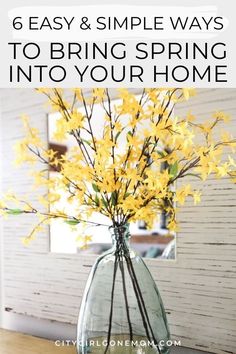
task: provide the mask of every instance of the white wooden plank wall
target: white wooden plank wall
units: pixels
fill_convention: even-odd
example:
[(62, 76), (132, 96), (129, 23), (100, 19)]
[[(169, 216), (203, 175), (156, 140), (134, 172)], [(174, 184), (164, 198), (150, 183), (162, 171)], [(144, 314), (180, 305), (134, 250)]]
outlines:
[[(227, 181), (211, 179), (204, 184), (202, 205), (194, 206), (188, 202), (179, 215), (181, 229), (177, 239), (177, 261), (166, 261), (148, 260), (147, 262), (161, 292), (166, 308), (173, 338), (181, 339), (183, 345), (219, 354), (236, 352), (236, 188)], [(4, 258), (5, 270), (4, 279), (5, 293), (4, 306), (8, 311), (68, 323), (76, 323), (81, 298), (89, 270), (94, 260), (93, 256), (82, 257), (77, 255), (49, 254), (49, 238), (47, 232), (40, 234), (28, 249), (20, 243), (20, 237), (25, 235), (31, 229), (32, 217), (16, 217), (4, 222)], [(19, 116), (22, 112), (31, 115), (33, 125), (38, 127), (46, 137), (46, 108), (42, 109), (43, 98), (30, 90), (22, 89), (1, 90), (2, 106), (1, 126), (2, 134), (3, 186), (4, 190), (11, 188), (22, 194), (30, 191), (30, 178), (27, 174), (27, 168), (15, 169), (12, 163), (13, 158), (12, 145), (23, 136)], [(178, 107), (175, 114), (181, 115), (188, 110), (205, 117), (213, 111), (221, 109), (232, 114), (234, 118), (228, 127), (236, 136), (236, 89), (205, 89), (199, 91), (199, 95), (190, 101), (189, 107)]]

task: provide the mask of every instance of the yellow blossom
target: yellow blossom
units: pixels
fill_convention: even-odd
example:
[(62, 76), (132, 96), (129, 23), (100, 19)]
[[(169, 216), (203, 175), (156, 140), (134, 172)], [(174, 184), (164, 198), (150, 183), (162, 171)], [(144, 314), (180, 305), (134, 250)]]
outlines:
[[(54, 139), (65, 144), (68, 136), (74, 140), (75, 146), (68, 145), (68, 152), (61, 154), (50, 148), (41, 139), (40, 130), (31, 126), (29, 117), (23, 115), (23, 123), (25, 134), (24, 139), (16, 144), (17, 164), (24, 162), (35, 165), (31, 175), (34, 179), (34, 186), (38, 187), (37, 194), (42, 209), (36, 208), (28, 202), (24, 203), (10, 193), (0, 202), (0, 214), (6, 215), (34, 214), (40, 222), (29, 236), (23, 239), (25, 245), (30, 242), (38, 231), (52, 219), (59, 218), (78, 231), (77, 225), (89, 222), (95, 212), (99, 212), (116, 222), (131, 222), (143, 219), (150, 228), (163, 209), (168, 214), (169, 228), (177, 231), (176, 216), (176, 204), (183, 205), (188, 197), (192, 197), (194, 204), (199, 203), (201, 199), (201, 191), (193, 189), (190, 183), (184, 182), (188, 175), (206, 180), (212, 173), (219, 178), (228, 176), (236, 182), (236, 165), (234, 157), (228, 154), (230, 148), (233, 154), (236, 147), (236, 141), (232, 135), (221, 129), (220, 134), (213, 134), (219, 121), (221, 126), (230, 118), (222, 111), (215, 112), (210, 119), (198, 121), (198, 117), (189, 112), (183, 117), (175, 115), (174, 105), (190, 99), (195, 93), (194, 89), (155, 88), (145, 89), (137, 96), (130, 90), (125, 88), (114, 91), (119, 103), (113, 103), (108, 89), (96, 88), (86, 92), (77, 87), (68, 95), (66, 90), (45, 88), (37, 90), (45, 95), (52, 110), (58, 113), (54, 135)], [(87, 247), (91, 237), (83, 232), (77, 240), (82, 247)], [(93, 109), (97, 103), (103, 124), (101, 128), (97, 128), (97, 113)], [(19, 205), (15, 210), (12, 205)]]
[(218, 111), (214, 113), (213, 116), (213, 117), (221, 120), (225, 122), (226, 123), (228, 123), (229, 122), (231, 118), (230, 115), (227, 114), (221, 111)]
[(201, 202), (201, 192), (199, 191), (194, 191), (192, 195), (193, 195), (194, 203), (195, 205)]

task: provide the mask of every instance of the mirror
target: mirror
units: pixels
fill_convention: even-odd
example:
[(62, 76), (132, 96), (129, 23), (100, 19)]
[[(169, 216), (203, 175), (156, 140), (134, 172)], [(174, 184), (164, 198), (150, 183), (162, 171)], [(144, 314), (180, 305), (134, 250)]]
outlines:
[[(81, 231), (79, 226), (70, 227), (62, 221), (54, 220), (50, 226), (50, 244), (51, 252), (60, 253), (78, 253), (83, 255), (92, 254), (98, 255), (111, 248), (111, 237), (107, 227), (87, 227), (85, 232), (92, 236), (87, 247), (81, 247), (80, 240), (80, 233)], [(148, 231), (145, 224), (141, 219), (139, 222), (130, 225), (131, 237), (131, 242), (133, 249), (144, 257), (148, 258), (165, 259), (175, 259), (176, 255), (176, 249), (175, 234), (169, 232), (167, 228), (167, 218), (164, 211), (158, 217), (153, 229)], [(57, 121), (60, 117), (59, 113), (48, 114), (48, 138), (49, 148), (53, 149), (60, 156), (66, 153), (68, 149), (76, 145), (74, 138), (68, 134), (66, 142), (59, 143), (53, 139)], [(96, 132), (101, 128), (102, 120), (104, 112), (99, 104), (96, 104), (94, 108), (94, 116), (96, 116)], [(92, 219), (93, 222), (103, 223), (107, 224), (107, 218), (99, 214), (93, 214)], [(60, 208), (64, 207), (68, 208), (68, 203), (64, 203), (68, 196), (66, 196), (59, 201)], [(49, 175), (57, 174), (58, 172), (51, 170)], [(116, 100), (113, 100), (113, 104), (120, 103)], [(168, 168), (167, 166), (162, 166), (163, 169)], [(73, 209), (72, 204), (69, 208)]]

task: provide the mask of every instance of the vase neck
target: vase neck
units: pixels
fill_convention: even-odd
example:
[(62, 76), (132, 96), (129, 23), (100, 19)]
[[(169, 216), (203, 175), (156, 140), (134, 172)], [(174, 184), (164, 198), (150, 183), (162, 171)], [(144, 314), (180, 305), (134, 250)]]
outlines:
[(130, 235), (129, 226), (128, 224), (124, 224), (126, 225), (111, 227), (109, 228), (110, 234), (111, 232), (112, 242), (113, 246), (117, 247), (117, 245), (127, 245), (125, 246), (129, 247), (129, 243)]

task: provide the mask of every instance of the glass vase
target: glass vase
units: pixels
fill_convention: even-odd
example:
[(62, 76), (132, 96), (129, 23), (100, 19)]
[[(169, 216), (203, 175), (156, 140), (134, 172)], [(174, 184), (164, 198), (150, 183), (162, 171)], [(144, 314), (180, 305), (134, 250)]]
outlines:
[(166, 343), (170, 337), (166, 316), (162, 301), (156, 285), (147, 267), (141, 257), (134, 252), (130, 247), (129, 242), (130, 235), (128, 225), (118, 227), (110, 228), (113, 242), (112, 248), (98, 258), (90, 273), (82, 300), (78, 324), (77, 345), (77, 350), (78, 354), (98, 353), (101, 354), (123, 354), (130, 353), (142, 354), (151, 353), (168, 354), (170, 350)]

